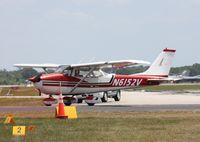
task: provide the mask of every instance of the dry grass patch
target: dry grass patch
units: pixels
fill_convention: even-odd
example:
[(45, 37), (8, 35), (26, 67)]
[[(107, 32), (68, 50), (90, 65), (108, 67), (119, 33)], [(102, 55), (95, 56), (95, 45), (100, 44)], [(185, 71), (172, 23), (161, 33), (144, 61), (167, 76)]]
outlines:
[(38, 96), (39, 94), (38, 90), (33, 87), (21, 87), (17, 88), (2, 88), (0, 94), (2, 96), (4, 96), (8, 94), (8, 91), (10, 95), (17, 96)]

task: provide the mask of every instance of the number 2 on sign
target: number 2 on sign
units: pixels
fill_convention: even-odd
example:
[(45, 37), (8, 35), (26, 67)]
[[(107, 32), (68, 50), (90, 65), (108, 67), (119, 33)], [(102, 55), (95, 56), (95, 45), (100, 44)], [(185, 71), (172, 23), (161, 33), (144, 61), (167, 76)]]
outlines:
[(17, 129), (17, 133), (20, 134), (21, 134), (21, 127), (18, 127)]
[(26, 132), (25, 129), (27, 128), (24, 126), (13, 126), (13, 135), (18, 136), (25, 136)]

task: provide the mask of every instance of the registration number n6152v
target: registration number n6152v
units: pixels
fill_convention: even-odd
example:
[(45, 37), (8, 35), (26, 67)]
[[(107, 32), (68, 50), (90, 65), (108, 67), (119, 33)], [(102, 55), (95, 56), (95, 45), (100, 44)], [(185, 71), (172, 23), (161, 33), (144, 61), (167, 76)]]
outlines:
[(113, 84), (112, 82), (112, 86), (138, 86), (142, 83), (143, 79), (114, 79)]

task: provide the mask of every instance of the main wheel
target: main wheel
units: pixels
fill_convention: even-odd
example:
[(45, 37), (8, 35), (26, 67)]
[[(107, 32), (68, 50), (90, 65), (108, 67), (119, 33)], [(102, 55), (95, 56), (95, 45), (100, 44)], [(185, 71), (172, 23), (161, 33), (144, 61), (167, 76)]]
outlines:
[(103, 97), (101, 99), (102, 102), (108, 102), (108, 93), (106, 92), (104, 92)]
[(72, 103), (72, 101), (70, 100), (65, 100), (63, 101), (66, 106), (70, 106)]
[(120, 101), (121, 97), (121, 92), (119, 91), (117, 91), (116, 95), (113, 97), (115, 101)]

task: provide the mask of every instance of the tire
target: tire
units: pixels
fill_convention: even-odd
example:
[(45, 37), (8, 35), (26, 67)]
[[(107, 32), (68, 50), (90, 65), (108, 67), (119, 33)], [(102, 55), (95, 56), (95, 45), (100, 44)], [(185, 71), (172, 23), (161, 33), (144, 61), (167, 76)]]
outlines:
[(78, 99), (77, 103), (82, 103), (83, 101), (83, 99)]
[(119, 91), (117, 91), (116, 95), (113, 97), (115, 101), (120, 101), (121, 99), (121, 92)]
[(64, 104), (67, 106), (70, 106), (72, 103), (72, 101), (70, 100), (64, 100)]
[(102, 102), (108, 102), (108, 93), (106, 92), (104, 92), (103, 97), (101, 99)]
[(96, 104), (94, 103), (87, 103), (89, 107), (90, 106), (94, 106)]

